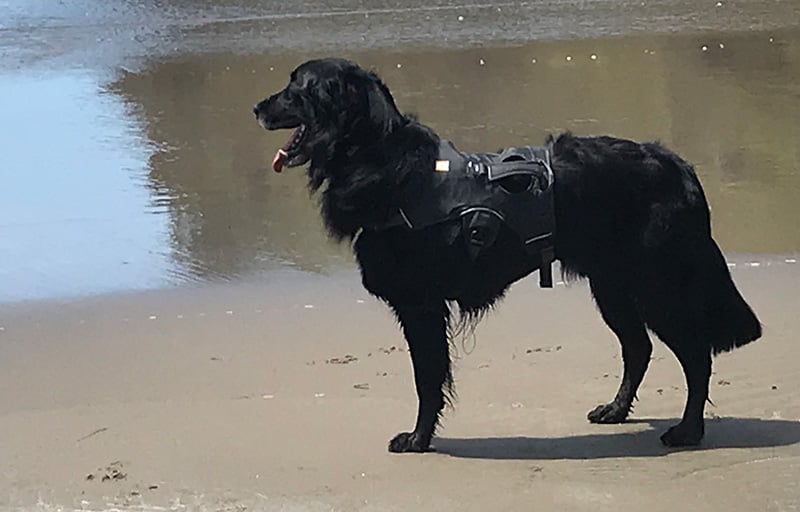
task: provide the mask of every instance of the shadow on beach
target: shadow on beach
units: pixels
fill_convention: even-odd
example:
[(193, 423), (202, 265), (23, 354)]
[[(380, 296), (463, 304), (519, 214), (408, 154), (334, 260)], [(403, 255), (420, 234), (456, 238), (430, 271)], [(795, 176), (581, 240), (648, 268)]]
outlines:
[[(649, 424), (651, 428), (644, 431), (602, 434), (602, 426), (598, 426), (598, 434), (551, 438), (512, 437), (478, 438), (436, 438), (434, 445), (439, 453), (461, 458), (508, 460), (601, 459), (624, 457), (661, 457), (682, 450), (665, 448), (658, 437), (669, 427), (679, 420), (647, 419), (630, 422)], [(688, 449), (698, 451), (735, 448), (749, 449), (787, 446), (800, 443), (800, 421), (729, 417), (706, 421), (706, 436), (700, 446)]]

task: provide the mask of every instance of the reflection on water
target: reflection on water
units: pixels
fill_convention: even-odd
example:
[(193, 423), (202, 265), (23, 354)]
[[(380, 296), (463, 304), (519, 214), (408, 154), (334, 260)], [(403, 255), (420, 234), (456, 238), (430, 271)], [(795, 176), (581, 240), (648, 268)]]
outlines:
[[(2, 123), (3, 140), (23, 140), (2, 153), (3, 188), (0, 192), (0, 277), (13, 288), (59, 290), (54, 281), (76, 290), (103, 289), (108, 281), (120, 288), (157, 285), (166, 282), (247, 276), (289, 266), (311, 271), (353, 264), (347, 248), (333, 245), (324, 236), (314, 202), (307, 195), (303, 171), (296, 169), (277, 176), (268, 170), (271, 156), (287, 134), (263, 132), (251, 117), (253, 103), (284, 85), (291, 69), (304, 60), (321, 54), (283, 54), (258, 56), (224, 55), (187, 56), (149, 65), (143, 72), (126, 74), (108, 87), (110, 95), (89, 101), (95, 86), (79, 75), (33, 83), (0, 81), (4, 98), (28, 98), (26, 105), (15, 99), (11, 122)], [(638, 139), (659, 139), (695, 163), (712, 206), (715, 235), (727, 252), (780, 253), (800, 252), (798, 145), (800, 125), (800, 31), (665, 36), (538, 42), (508, 48), (411, 50), (396, 52), (372, 50), (346, 55), (381, 73), (403, 110), (412, 112), (466, 150), (491, 150), (510, 145), (542, 142), (547, 133), (567, 129), (580, 134), (608, 133)], [(150, 144), (141, 144), (139, 126)]]
[[(609, 133), (632, 138), (661, 140), (695, 162), (712, 205), (716, 235), (726, 251), (739, 252), (792, 252), (800, 250), (800, 233), (794, 221), (800, 209), (796, 200), (800, 187), (797, 142), (800, 132), (800, 33), (770, 35), (758, 33), (718, 36), (683, 36), (544, 42), (513, 48), (419, 51), (401, 53), (369, 52), (348, 56), (378, 70), (393, 91), (402, 110), (412, 111), (465, 149), (490, 150), (508, 145), (541, 142), (548, 132), (566, 129), (582, 134)], [(248, 274), (282, 264), (311, 270), (350, 261), (346, 250), (332, 246), (325, 238), (313, 201), (308, 198), (301, 169), (274, 176), (268, 169), (271, 156), (287, 134), (263, 132), (250, 117), (251, 104), (285, 84), (289, 71), (310, 54), (290, 56), (239, 57), (227, 55), (184, 59), (155, 65), (145, 73), (126, 75), (112, 89), (140, 111), (150, 139), (169, 149), (151, 156), (149, 179), (171, 213), (171, 233), (175, 257), (201, 276)]]
[(99, 93), (98, 85), (90, 74), (78, 73), (54, 75), (0, 75), (0, 94), (3, 115), (0, 124), (0, 257), (0, 300), (21, 300), (55, 296), (97, 293), (115, 290), (161, 286), (168, 277), (172, 266), (164, 247), (166, 219), (152, 207), (147, 189), (131, 178), (142, 176), (149, 150), (135, 124), (127, 116), (125, 107), (115, 96)]

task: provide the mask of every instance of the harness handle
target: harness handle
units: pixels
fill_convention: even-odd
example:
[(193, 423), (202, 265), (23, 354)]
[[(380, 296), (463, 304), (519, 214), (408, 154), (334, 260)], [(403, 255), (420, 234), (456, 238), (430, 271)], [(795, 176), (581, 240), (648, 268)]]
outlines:
[(497, 162), (486, 164), (488, 180), (493, 181), (507, 177), (519, 175), (534, 175), (538, 176), (547, 173), (547, 167), (545, 162), (536, 161), (519, 161)]

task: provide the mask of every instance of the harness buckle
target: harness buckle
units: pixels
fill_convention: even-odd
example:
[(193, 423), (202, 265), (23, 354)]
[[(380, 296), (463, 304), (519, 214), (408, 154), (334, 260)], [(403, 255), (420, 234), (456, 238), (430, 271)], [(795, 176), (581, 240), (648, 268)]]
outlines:
[(541, 265), (539, 271), (540, 288), (553, 288), (552, 269), (552, 265), (555, 259), (555, 253), (553, 245), (542, 249), (541, 252)]
[(466, 168), (467, 172), (470, 172), (478, 175), (482, 175), (487, 173), (486, 165), (482, 162), (472, 160), (468, 160), (466, 164)]

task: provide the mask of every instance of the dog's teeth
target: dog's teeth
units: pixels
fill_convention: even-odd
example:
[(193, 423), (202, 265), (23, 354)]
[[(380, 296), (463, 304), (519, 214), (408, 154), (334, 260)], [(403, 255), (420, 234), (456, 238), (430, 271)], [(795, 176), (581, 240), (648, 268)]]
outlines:
[(288, 155), (288, 154), (285, 150), (281, 149), (279, 149), (278, 152), (282, 157), (287, 157)]

